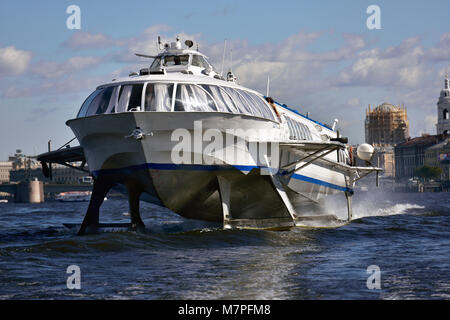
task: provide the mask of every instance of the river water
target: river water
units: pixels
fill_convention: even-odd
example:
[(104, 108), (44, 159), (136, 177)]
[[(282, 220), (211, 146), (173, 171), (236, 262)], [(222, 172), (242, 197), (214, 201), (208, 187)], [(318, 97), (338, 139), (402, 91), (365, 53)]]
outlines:
[[(62, 223), (80, 223), (88, 203), (71, 203), (49, 202), (42, 204), (0, 204), (0, 299), (450, 299), (450, 193), (397, 193), (365, 192), (354, 195), (354, 220), (349, 224), (336, 228), (297, 228), (285, 231), (224, 230), (218, 225), (182, 218), (168, 210), (142, 202), (142, 217), (148, 229), (145, 233), (127, 232), (112, 232), (78, 237), (75, 231), (63, 227)], [(101, 211), (101, 222), (129, 222), (128, 207), (126, 200), (106, 200)], [(80, 289), (67, 289), (67, 267), (77, 265), (80, 271)], [(374, 276), (367, 267), (376, 265), (379, 269), (378, 278), (381, 289), (369, 289), (367, 284), (369, 276)]]

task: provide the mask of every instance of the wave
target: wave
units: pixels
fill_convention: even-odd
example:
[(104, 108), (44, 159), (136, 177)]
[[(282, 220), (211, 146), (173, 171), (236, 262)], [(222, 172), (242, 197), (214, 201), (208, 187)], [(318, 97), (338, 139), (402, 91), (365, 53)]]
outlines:
[(404, 214), (412, 210), (416, 210), (425, 209), (425, 206), (409, 203), (398, 203), (389, 207), (381, 208), (370, 208), (366, 207), (361, 204), (353, 208), (353, 220), (368, 217), (386, 216), (399, 215)]

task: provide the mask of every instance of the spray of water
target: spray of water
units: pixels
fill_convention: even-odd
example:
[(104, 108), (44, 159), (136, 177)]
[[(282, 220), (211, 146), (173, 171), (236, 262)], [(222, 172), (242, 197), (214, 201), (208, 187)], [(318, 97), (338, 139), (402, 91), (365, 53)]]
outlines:
[[(396, 199), (395, 195), (378, 192), (366, 192), (353, 195), (352, 221), (367, 217), (399, 215), (407, 213), (413, 210), (424, 209), (424, 206), (412, 203), (400, 198)], [(345, 196), (340, 194), (327, 197), (323, 202), (312, 211), (306, 213), (307, 216), (315, 216), (304, 224), (313, 227), (338, 227), (344, 225), (348, 222), (348, 214)]]
[(407, 203), (398, 203), (396, 204), (382, 208), (367, 208), (363, 206), (359, 206), (355, 208), (355, 214), (353, 215), (353, 219), (357, 219), (365, 217), (378, 216), (387, 216), (404, 214), (413, 209), (423, 209), (426, 207), (415, 204)]

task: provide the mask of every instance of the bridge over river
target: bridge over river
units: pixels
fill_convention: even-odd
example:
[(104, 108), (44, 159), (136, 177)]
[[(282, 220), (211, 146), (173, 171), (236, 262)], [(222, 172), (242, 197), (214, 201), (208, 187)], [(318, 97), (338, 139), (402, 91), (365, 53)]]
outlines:
[(0, 192), (5, 192), (13, 195), (15, 202), (39, 203), (44, 202), (46, 194), (55, 193), (67, 192), (72, 191), (92, 191), (93, 184), (64, 184), (48, 183), (44, 183), (41, 181), (34, 180), (30, 181), (23, 181), (19, 183), (0, 184)]

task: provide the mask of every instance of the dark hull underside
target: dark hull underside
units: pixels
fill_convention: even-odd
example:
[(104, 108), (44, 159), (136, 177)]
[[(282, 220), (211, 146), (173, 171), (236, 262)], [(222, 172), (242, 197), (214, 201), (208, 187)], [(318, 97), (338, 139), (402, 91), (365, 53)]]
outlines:
[(217, 176), (225, 177), (231, 184), (230, 210), (233, 219), (276, 219), (285, 218), (289, 220), (290, 216), (278, 194), (274, 189), (269, 176), (260, 175), (259, 169), (255, 169), (246, 175), (234, 168), (230, 168), (223, 170), (168, 170), (146, 169), (123, 173), (115, 173), (109, 172), (97, 177), (106, 176), (118, 183), (124, 185), (131, 184), (139, 186), (144, 192), (141, 196), (141, 200), (165, 207), (182, 216), (187, 218), (218, 222), (223, 222), (222, 207)]

